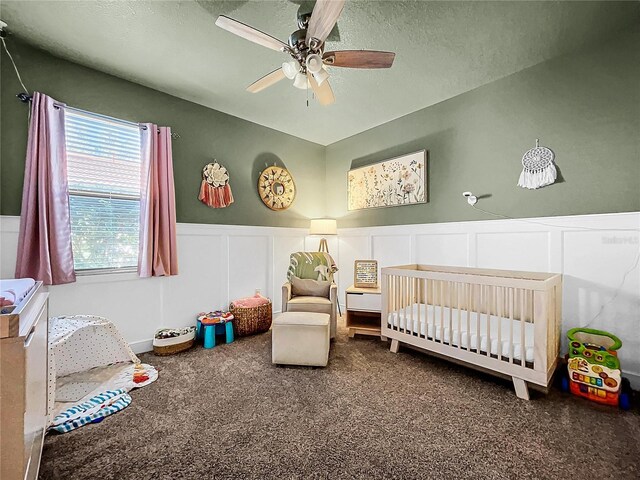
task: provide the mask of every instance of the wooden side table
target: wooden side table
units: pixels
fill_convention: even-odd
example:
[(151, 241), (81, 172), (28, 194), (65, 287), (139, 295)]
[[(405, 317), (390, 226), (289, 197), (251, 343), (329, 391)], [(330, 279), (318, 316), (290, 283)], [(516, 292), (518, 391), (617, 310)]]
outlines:
[(353, 338), (357, 334), (377, 336), (381, 336), (381, 288), (357, 288), (352, 285), (346, 291), (346, 325), (348, 329), (349, 338)]

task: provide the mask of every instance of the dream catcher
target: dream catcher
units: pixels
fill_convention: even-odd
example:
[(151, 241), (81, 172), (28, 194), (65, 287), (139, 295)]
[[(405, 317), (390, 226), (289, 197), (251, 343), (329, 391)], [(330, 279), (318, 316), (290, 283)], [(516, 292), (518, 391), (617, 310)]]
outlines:
[(212, 208), (223, 208), (229, 206), (234, 200), (229, 183), (229, 176), (226, 168), (222, 166), (214, 160), (214, 162), (208, 164), (203, 168), (202, 177), (203, 178), (198, 199)]
[(553, 162), (554, 158), (554, 154), (548, 147), (540, 147), (538, 138), (536, 140), (536, 147), (527, 151), (522, 158), (523, 170), (519, 179), (518, 186), (529, 189), (537, 189), (554, 183), (557, 176), (556, 168)]

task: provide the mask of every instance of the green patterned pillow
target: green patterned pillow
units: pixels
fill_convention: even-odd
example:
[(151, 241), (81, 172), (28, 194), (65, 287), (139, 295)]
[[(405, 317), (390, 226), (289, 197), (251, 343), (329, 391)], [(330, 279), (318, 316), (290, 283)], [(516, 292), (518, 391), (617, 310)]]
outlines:
[(333, 275), (338, 270), (333, 259), (328, 253), (322, 252), (297, 252), (290, 255), (290, 264), (287, 273), (287, 279), (290, 281), (293, 276), (303, 279), (310, 279), (322, 281), (333, 281)]

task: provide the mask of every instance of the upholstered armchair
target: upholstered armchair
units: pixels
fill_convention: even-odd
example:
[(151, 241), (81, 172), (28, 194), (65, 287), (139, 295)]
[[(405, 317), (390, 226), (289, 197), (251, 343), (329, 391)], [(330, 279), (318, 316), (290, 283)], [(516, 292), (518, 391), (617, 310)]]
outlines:
[(335, 263), (329, 253), (319, 252), (297, 252), (290, 255), (290, 264), (287, 274), (288, 281), (282, 286), (282, 312), (313, 312), (330, 314), (330, 338), (335, 338), (337, 326), (337, 286), (333, 281), (333, 275), (337, 270)]

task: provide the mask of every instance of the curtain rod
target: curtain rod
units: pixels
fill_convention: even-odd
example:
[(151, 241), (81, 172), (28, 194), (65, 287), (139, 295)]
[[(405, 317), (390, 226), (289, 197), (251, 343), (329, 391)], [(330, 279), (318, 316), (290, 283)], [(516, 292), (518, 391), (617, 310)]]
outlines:
[[(137, 126), (143, 130), (147, 130), (147, 126), (137, 123), (113, 117), (106, 115), (96, 113), (63, 104), (58, 103), (54, 103), (54, 108), (62, 108), (80, 113), (99, 117), (115, 122), (133, 126)], [(28, 103), (32, 101), (32, 96), (24, 92), (17, 94), (16, 96), (20, 101), (24, 103)], [(180, 138), (180, 135), (177, 133), (171, 133), (171, 137), (174, 139)], [(158, 134), (160, 131), (158, 128)]]

